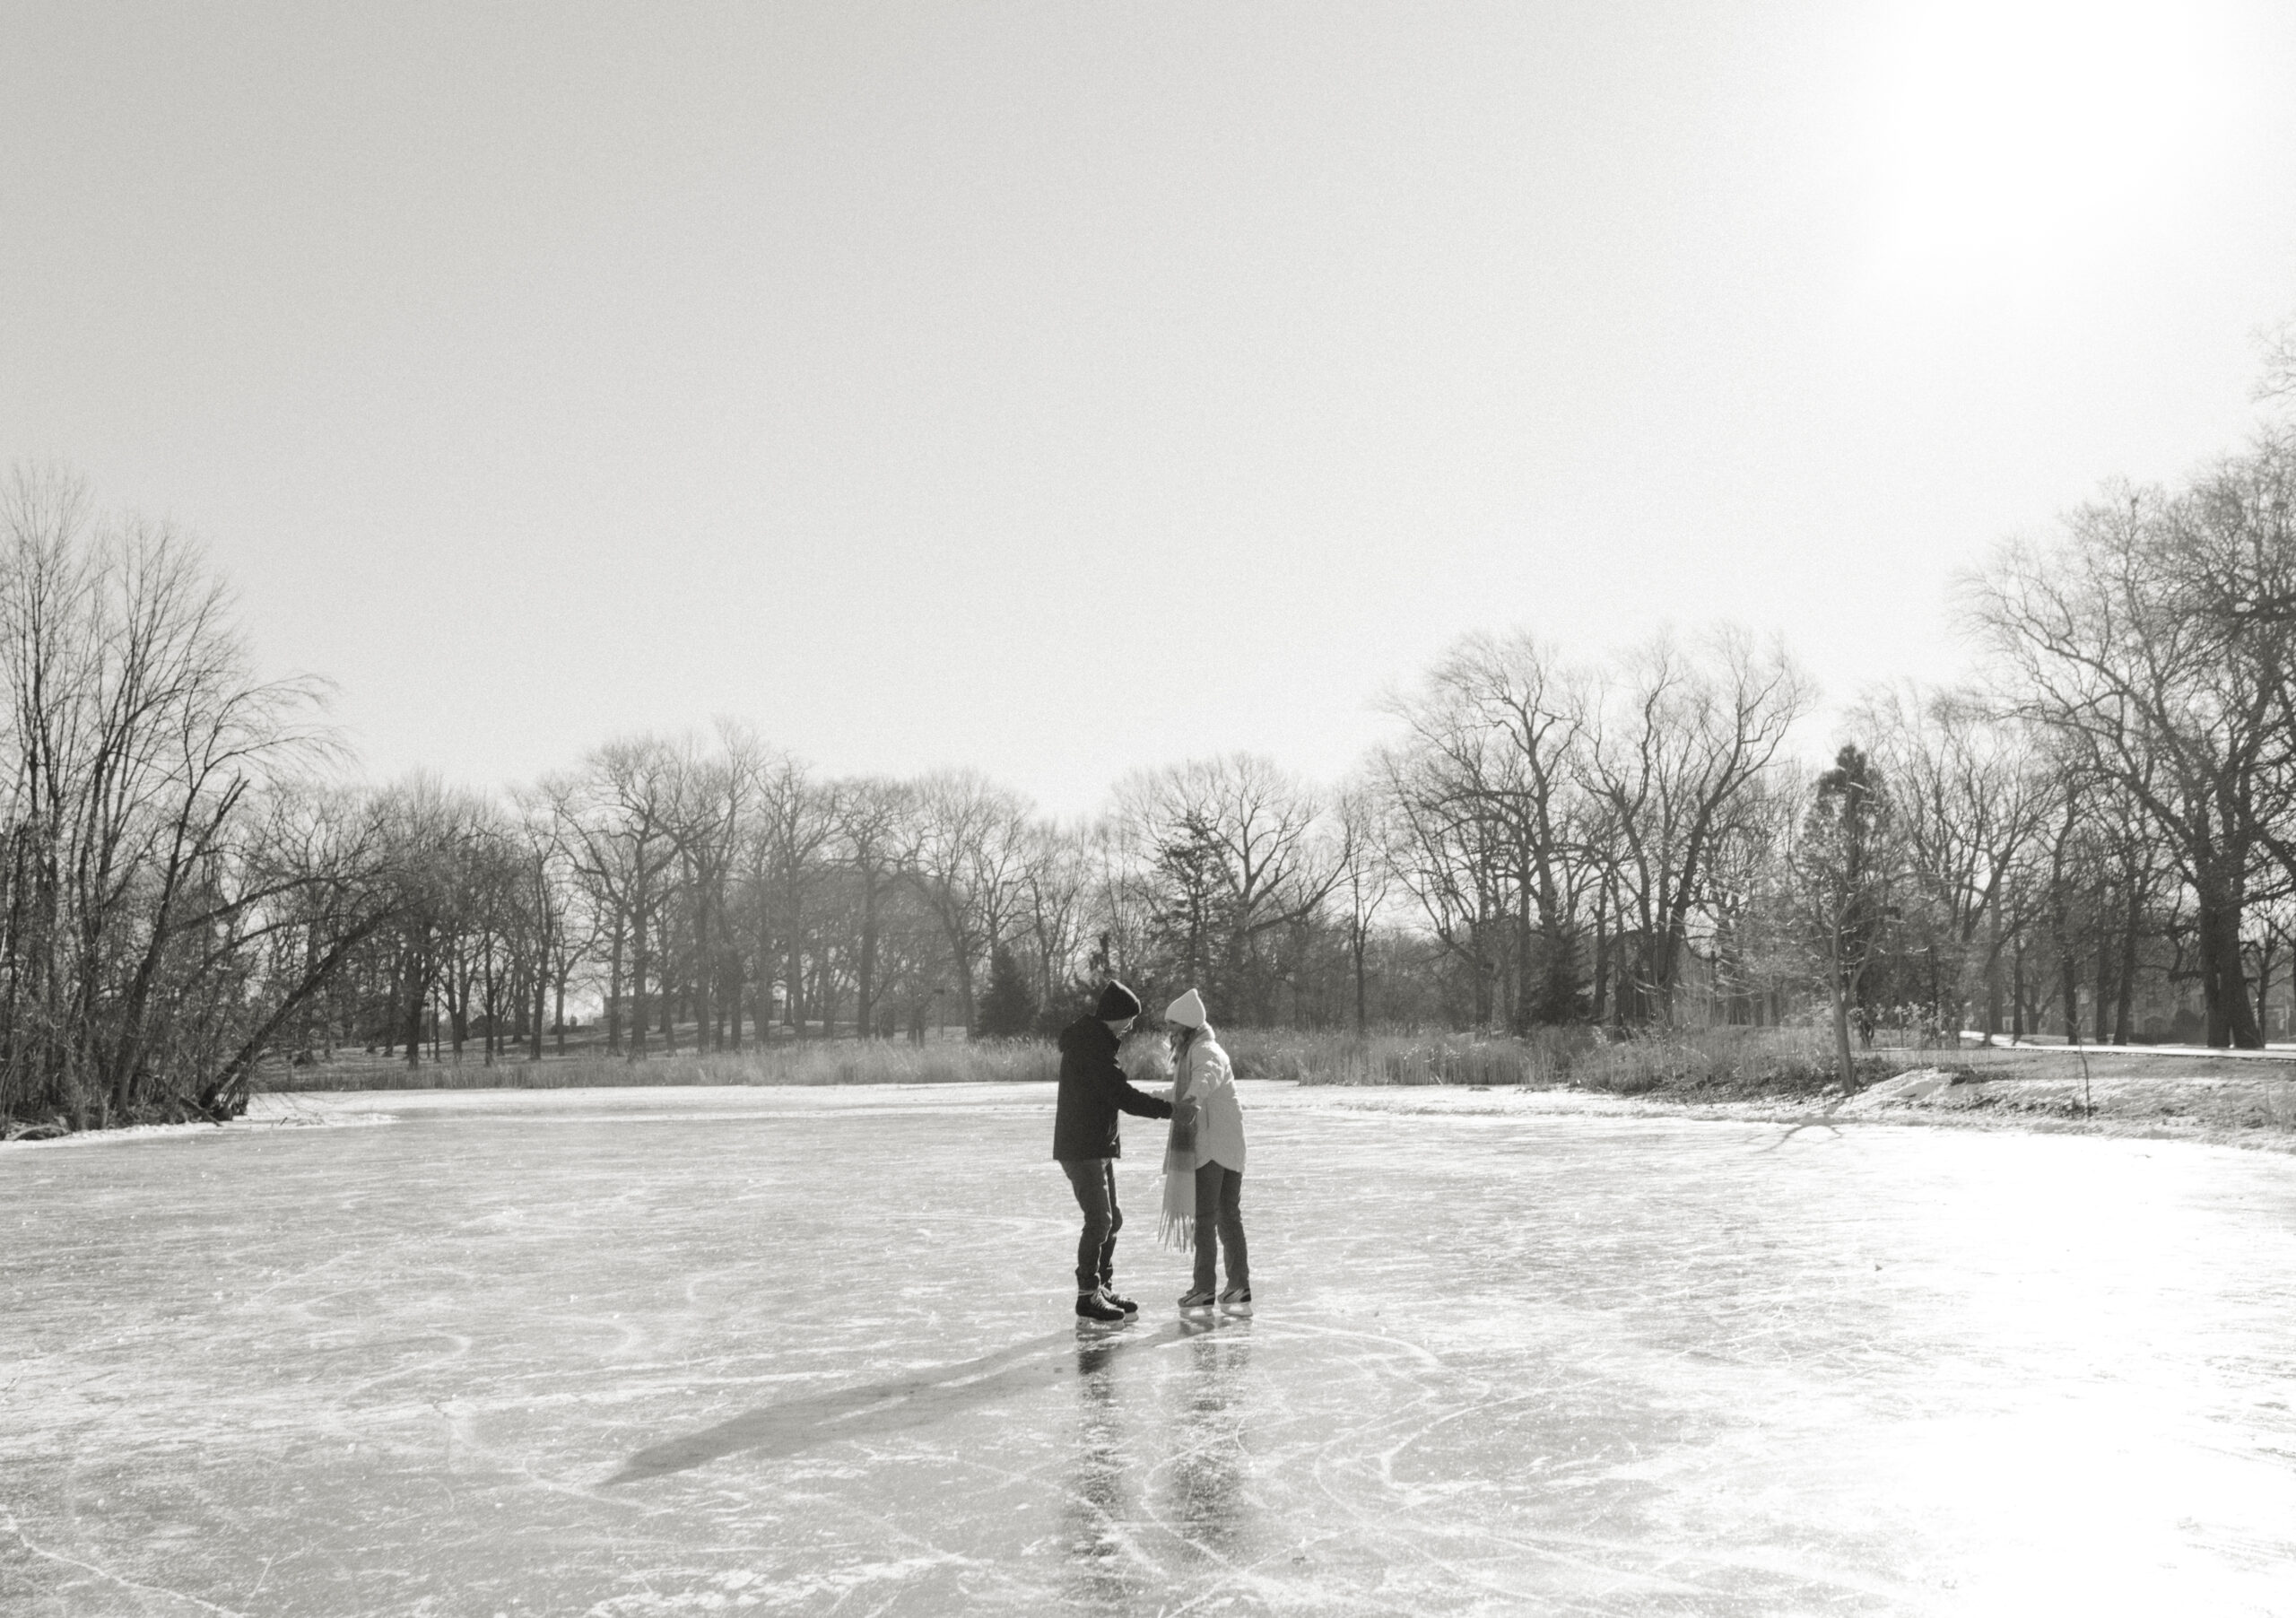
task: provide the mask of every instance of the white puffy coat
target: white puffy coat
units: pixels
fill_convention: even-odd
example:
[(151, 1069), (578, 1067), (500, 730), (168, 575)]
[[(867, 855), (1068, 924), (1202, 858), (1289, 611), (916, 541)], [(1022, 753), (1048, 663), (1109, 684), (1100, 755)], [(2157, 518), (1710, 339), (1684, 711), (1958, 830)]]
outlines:
[(1213, 1161), (1240, 1173), (1245, 1169), (1245, 1142), (1239, 1102), (1237, 1096), (1230, 1057), (1213, 1038), (1206, 1033), (1193, 1040), (1184, 1057), (1186, 1070), (1176, 1085), (1175, 1096), (1185, 1095), (1197, 1103), (1196, 1155), (1199, 1162)]

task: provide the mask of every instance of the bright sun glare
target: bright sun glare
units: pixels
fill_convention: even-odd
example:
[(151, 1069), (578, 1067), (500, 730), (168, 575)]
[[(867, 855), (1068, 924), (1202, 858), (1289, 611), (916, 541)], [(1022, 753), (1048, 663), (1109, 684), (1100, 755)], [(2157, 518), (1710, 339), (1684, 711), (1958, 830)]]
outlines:
[(2208, 69), (2202, 8), (2162, 0), (2010, 0), (1991, 4), (1949, 1), (1918, 7), (1894, 41), (1883, 110), (1889, 199), (1884, 222), (1888, 261), (1901, 273), (1992, 276), (2038, 270), (2079, 241), (2141, 229), (2171, 193), (2219, 112), (2222, 87)]

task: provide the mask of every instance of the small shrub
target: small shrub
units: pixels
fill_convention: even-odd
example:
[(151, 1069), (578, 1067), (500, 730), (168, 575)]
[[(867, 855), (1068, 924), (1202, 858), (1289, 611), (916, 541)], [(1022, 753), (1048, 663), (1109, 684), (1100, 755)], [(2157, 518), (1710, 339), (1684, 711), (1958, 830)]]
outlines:
[(1592, 1043), (1593, 1035), (1587, 1030), (1546, 1029), (1526, 1039), (1491, 1035), (1382, 1031), (1360, 1038), (1350, 1032), (1248, 1030), (1223, 1035), (1239, 1078), (1285, 1079), (1309, 1084), (1387, 1085), (1465, 1085), (1552, 1087), (1563, 1082), (1575, 1050)]
[(1816, 1092), (1837, 1084), (1838, 1075), (1831, 1038), (1813, 1028), (1720, 1028), (1655, 1031), (1597, 1047), (1571, 1070), (1571, 1082), (1582, 1087), (1630, 1095), (1661, 1092), (1702, 1093), (1709, 1096)]

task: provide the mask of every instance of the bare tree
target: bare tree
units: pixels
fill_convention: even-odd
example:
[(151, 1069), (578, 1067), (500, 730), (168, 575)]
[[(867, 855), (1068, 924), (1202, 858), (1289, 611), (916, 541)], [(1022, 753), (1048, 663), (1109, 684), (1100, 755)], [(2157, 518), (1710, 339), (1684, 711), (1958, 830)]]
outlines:
[(1890, 785), (1895, 824), (1908, 863), (1909, 903), (1917, 909), (1927, 957), (1929, 1002), (1937, 1019), (1961, 1029), (1972, 974), (1986, 987), (1984, 1025), (1989, 1038), (2002, 1030), (2004, 945), (2019, 935), (2028, 918), (2031, 888), (2014, 880), (2068, 793), (2068, 783), (2030, 724), (1996, 715), (1976, 693), (1898, 687), (1871, 692), (1853, 713), (1853, 726), (1872, 740), (1876, 766)]
[(1483, 823), (1500, 855), (1512, 920), (1513, 1021), (1518, 1031), (1536, 1023), (1569, 1022), (1578, 1017), (1585, 963), (1580, 934), (1582, 903), (1596, 874), (1587, 843), (1599, 805), (1587, 789), (1587, 696), (1582, 681), (1548, 648), (1526, 634), (1506, 638), (1469, 636), (1435, 667), (1420, 692), (1392, 706), (1409, 728), (1413, 745), (1413, 790), (1424, 813)]
[(787, 1019), (800, 1034), (804, 1027), (805, 944), (811, 915), (826, 873), (826, 852), (836, 832), (839, 807), (837, 791), (815, 781), (803, 761), (784, 753), (761, 761), (758, 772), (754, 809), (743, 831), (742, 857), (751, 896), (750, 912), (757, 1026), (762, 1031), (770, 1022), (771, 986), (778, 973), (785, 987)]
[(665, 886), (677, 854), (674, 796), (677, 775), (675, 752), (657, 737), (640, 736), (612, 742), (594, 751), (578, 771), (544, 782), (570, 862), (603, 916), (608, 956), (605, 1003), (609, 1050), (624, 1051), (622, 1019), (626, 1006), (631, 1019), (627, 1053), (634, 1059), (646, 1054), (649, 1017), (647, 990), (655, 962)]
[(1265, 1019), (1275, 1011), (1277, 982), (1267, 954), (1272, 935), (1315, 915), (1340, 877), (1340, 866), (1330, 842), (1319, 835), (1322, 805), (1309, 787), (1257, 755), (1234, 754), (1133, 776), (1118, 790), (1119, 814), (1146, 857), (1161, 898), (1161, 931), (1176, 951), (1178, 968), (1246, 1018)]
[(2288, 450), (2269, 444), (2252, 457), (2228, 462), (2182, 495), (2121, 490), (2074, 513), (2054, 544), (2011, 544), (1966, 588), (1996, 657), (2005, 704), (2061, 735), (2152, 822), (2193, 897), (2209, 1043), (2256, 1048), (2262, 1039), (2247, 990), (2240, 951), (2241, 921), (2263, 857), (2296, 870), (2287, 831), (2296, 802), (2296, 731), (2291, 728), (2290, 673), (2296, 644), (2296, 536), (2291, 535)]
[(687, 991), (695, 1016), (698, 1048), (708, 1048), (720, 1045), (719, 1013), (731, 1002), (734, 1043), (738, 1046), (741, 1017), (736, 950), (728, 918), (728, 890), (765, 753), (752, 734), (737, 724), (720, 720), (717, 752), (706, 753), (691, 740), (674, 750), (667, 831), (675, 847), (686, 933)]
[(552, 1036), (560, 1052), (564, 1049), (566, 997), (570, 980), (597, 943), (595, 929), (583, 926), (587, 913), (575, 903), (578, 884), (562, 826), (552, 813), (549, 796), (539, 792), (522, 792), (515, 798), (515, 839), (534, 966), (529, 987), (533, 997), (528, 1036), (528, 1059), (541, 1061), (546, 1035)]
[(1041, 1010), (1057, 1006), (1062, 991), (1083, 971), (1087, 895), (1091, 881), (1091, 836), (1083, 828), (1038, 822), (1028, 826), (1017, 905), (1020, 921), (1034, 959), (1037, 979), (1036, 1003)]
[(1398, 887), (1413, 900), (1446, 961), (1465, 974), (1468, 998), (1464, 1020), (1477, 1027), (1492, 1027), (1498, 1003), (1497, 985), (1505, 961), (1504, 936), (1513, 911), (1509, 852), (1504, 826), (1485, 801), (1455, 790), (1441, 752), (1419, 743), (1380, 750), (1373, 761), (1390, 825), (1389, 868)]
[(1655, 641), (1629, 661), (1626, 678), (1598, 713), (1586, 784), (1603, 804), (1612, 837), (1614, 889), (1629, 938), (1631, 983), (1643, 1018), (1669, 1021), (1694, 918), (1707, 901), (1710, 862), (1752, 788), (1810, 703), (1810, 687), (1780, 648), (1761, 652), (1742, 633), (1717, 632), (1702, 658), (1687, 655), (1668, 638)]
[(972, 770), (943, 772), (926, 778), (914, 787), (914, 839), (909, 848), (909, 873), (944, 932), (962, 1018), (968, 1031), (977, 1024), (977, 972), (1004, 939), (1022, 900), (1030, 846), (1030, 811), (1026, 800)]
[(1388, 802), (1375, 780), (1358, 780), (1339, 791), (1334, 807), (1335, 861), (1337, 872), (1333, 895), (1344, 932), (1351, 973), (1354, 1024), (1359, 1038), (1368, 1031), (1367, 960), (1374, 928), (1381, 918), (1395, 884), (1393, 851), (1396, 832), (1387, 811)]
[[(0, 1113), (127, 1111), (162, 1093), (173, 1101), (206, 1092), (247, 1014), (265, 1022), (272, 993), (246, 953), (265, 904), (284, 901), (307, 877), (265, 852), (253, 810), (266, 787), (325, 747), (314, 684), (257, 678), (223, 591), (190, 544), (167, 527), (129, 519), (96, 530), (83, 487), (63, 473), (19, 471), (0, 487), (0, 769), (7, 853), (0, 897)], [(185, 1018), (182, 1010), (204, 1006), (217, 1016)]]
[(2258, 402), (2296, 401), (2296, 318), (2292, 318), (2261, 336), (2263, 367), (2253, 395)]
[(914, 793), (904, 784), (883, 778), (862, 778), (841, 783), (837, 792), (833, 857), (854, 885), (857, 937), (854, 957), (857, 1036), (867, 1040), (874, 1032), (880, 981), (880, 958), (886, 900), (912, 860), (916, 832)]

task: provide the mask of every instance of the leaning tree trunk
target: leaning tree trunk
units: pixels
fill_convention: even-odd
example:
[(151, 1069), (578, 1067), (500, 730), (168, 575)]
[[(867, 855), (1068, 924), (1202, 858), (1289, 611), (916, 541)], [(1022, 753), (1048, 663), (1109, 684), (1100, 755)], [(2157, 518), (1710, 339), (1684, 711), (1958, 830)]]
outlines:
[(324, 957), (309, 967), (300, 981), (196, 1097), (198, 1108), (212, 1118), (236, 1117), (245, 1110), (254, 1065), (276, 1033), (312, 996), (326, 988), (353, 949), (381, 925), (381, 918), (350, 932), (334, 944)]

